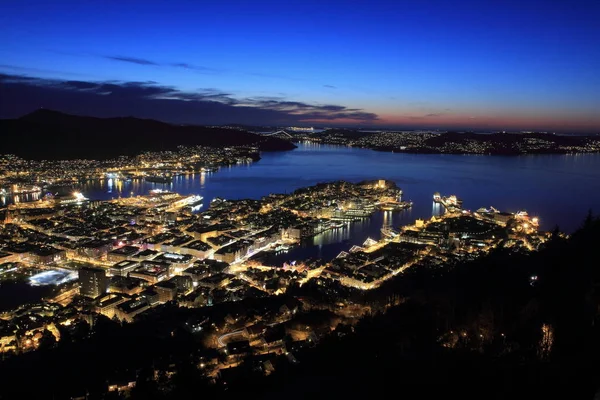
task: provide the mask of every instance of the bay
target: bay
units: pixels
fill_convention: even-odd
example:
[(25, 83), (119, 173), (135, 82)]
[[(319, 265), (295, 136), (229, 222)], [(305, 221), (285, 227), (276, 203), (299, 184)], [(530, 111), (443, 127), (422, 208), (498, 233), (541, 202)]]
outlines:
[(362, 244), (367, 237), (379, 239), (382, 224), (391, 224), (395, 227), (413, 222), (418, 218), (429, 218), (439, 210), (432, 201), (433, 192), (439, 192), (443, 195), (454, 194), (463, 199), (465, 209), (493, 206), (503, 211), (514, 212), (525, 209), (530, 215), (539, 217), (542, 229), (549, 230), (558, 225), (561, 230), (570, 233), (578, 229), (590, 208), (600, 213), (600, 154), (502, 156), (413, 154), (382, 152), (366, 149), (301, 142), (294, 151), (262, 153), (259, 162), (221, 168), (218, 172), (176, 177), (171, 185), (137, 181), (132, 182), (105, 180), (87, 183), (80, 190), (91, 199), (106, 199), (147, 193), (153, 189), (160, 188), (184, 194), (201, 194), (204, 198), (203, 211), (213, 198), (240, 199), (247, 198), (258, 199), (270, 193), (289, 193), (296, 189), (318, 183), (339, 180), (354, 182), (373, 179), (385, 179), (395, 181), (404, 190), (404, 200), (414, 201), (412, 209), (401, 212), (381, 212), (366, 220), (316, 236), (277, 260), (311, 257), (331, 258), (355, 244)]

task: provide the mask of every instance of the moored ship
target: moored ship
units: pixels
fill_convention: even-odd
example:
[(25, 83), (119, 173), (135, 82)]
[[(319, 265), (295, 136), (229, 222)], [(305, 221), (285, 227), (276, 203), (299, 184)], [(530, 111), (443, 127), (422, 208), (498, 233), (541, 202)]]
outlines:
[(42, 188), (36, 185), (26, 185), (14, 184), (10, 189), (10, 193), (14, 195), (21, 194), (23, 194), (38, 193), (42, 191)]

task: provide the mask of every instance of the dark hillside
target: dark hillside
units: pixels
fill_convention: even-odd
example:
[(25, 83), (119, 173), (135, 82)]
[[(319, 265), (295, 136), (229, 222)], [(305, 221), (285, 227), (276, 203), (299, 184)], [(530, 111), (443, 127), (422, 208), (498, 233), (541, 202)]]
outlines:
[(0, 120), (0, 129), (4, 143), (1, 147), (0, 153), (11, 153), (27, 159), (74, 159), (78, 158), (103, 159), (124, 155), (133, 155), (146, 151), (171, 150), (180, 145), (200, 145), (214, 147), (241, 146), (255, 146), (264, 151), (280, 151), (294, 149), (294, 144), (278, 138), (266, 138), (246, 131), (185, 125), (173, 125), (159, 121), (129, 117), (115, 118), (100, 118), (71, 115), (49, 110), (41, 109), (17, 119), (8, 120)]

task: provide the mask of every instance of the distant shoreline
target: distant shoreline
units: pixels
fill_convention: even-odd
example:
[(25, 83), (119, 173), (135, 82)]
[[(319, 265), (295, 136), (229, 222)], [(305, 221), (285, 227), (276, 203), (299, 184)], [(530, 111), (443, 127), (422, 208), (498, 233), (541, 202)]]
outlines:
[(551, 151), (525, 152), (491, 152), (487, 153), (465, 152), (446, 152), (431, 150), (411, 150), (394, 148), (378, 147), (371, 147), (351, 146), (353, 147), (369, 149), (376, 151), (397, 153), (416, 154), (464, 155), (496, 156), (509, 156), (507, 157), (518, 156), (543, 155), (556, 155), (595, 154), (600, 153), (600, 149), (592, 151), (584, 152)]
[(389, 132), (367, 133), (352, 130), (332, 129), (321, 133), (294, 137), (294, 141), (312, 141), (316, 143), (341, 145), (369, 149), (377, 151), (416, 154), (490, 155), (501, 155), (508, 156), (542, 154), (577, 154), (596, 153), (600, 152), (600, 136), (565, 136), (540, 133), (515, 134), (501, 133), (485, 134), (450, 132), (441, 133), (421, 132)]

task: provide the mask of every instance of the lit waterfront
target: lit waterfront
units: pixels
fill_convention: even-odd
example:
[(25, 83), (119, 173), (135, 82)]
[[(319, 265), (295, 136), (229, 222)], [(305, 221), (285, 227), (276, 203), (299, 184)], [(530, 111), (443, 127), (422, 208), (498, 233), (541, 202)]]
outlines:
[(524, 207), (530, 214), (544, 216), (540, 222), (542, 229), (551, 229), (558, 224), (563, 231), (571, 232), (579, 226), (587, 211), (600, 206), (600, 154), (568, 155), (537, 155), (506, 157), (496, 156), (395, 154), (363, 149), (315, 144), (299, 144), (298, 149), (288, 152), (262, 153), (260, 161), (252, 164), (224, 167), (217, 172), (176, 177), (172, 184), (147, 183), (141, 180), (125, 181), (107, 180), (85, 183), (80, 190), (91, 199), (107, 199), (145, 193), (154, 188), (165, 188), (181, 194), (201, 194), (204, 198), (203, 211), (211, 200), (216, 197), (231, 199), (250, 198), (257, 199), (270, 193), (284, 193), (320, 182), (341, 180), (356, 182), (367, 179), (385, 178), (396, 182), (404, 190), (404, 199), (414, 201), (412, 209), (399, 214), (398, 224), (410, 223), (417, 218), (426, 218), (437, 212), (431, 197), (433, 192), (454, 193), (465, 199), (464, 207), (468, 209), (490, 206), (514, 212)]
[(390, 224), (396, 227), (412, 223), (418, 218), (428, 218), (442, 213), (440, 205), (431, 201), (433, 192), (455, 193), (465, 200), (464, 207), (468, 209), (493, 206), (499, 209), (515, 212), (524, 207), (531, 215), (541, 215), (541, 229), (549, 230), (558, 224), (563, 231), (570, 232), (579, 226), (587, 210), (600, 204), (600, 154), (570, 155), (539, 155), (512, 157), (456, 155), (423, 155), (387, 153), (349, 147), (314, 144), (299, 144), (298, 149), (288, 152), (262, 153), (262, 159), (255, 163), (223, 167), (217, 172), (199, 173), (175, 177), (172, 184), (149, 183), (142, 180), (129, 180), (106, 179), (84, 183), (80, 189), (89, 198), (103, 200), (147, 193), (154, 188), (162, 188), (183, 194), (201, 194), (204, 198), (202, 210), (206, 209), (211, 200), (217, 197), (229, 199), (251, 198), (257, 199), (270, 193), (289, 193), (298, 188), (321, 182), (342, 179), (354, 182), (383, 177), (394, 181), (404, 190), (404, 200), (413, 200), (413, 207), (405, 211), (393, 212), (378, 211), (369, 218), (336, 228), (304, 240), (300, 245), (274, 255), (269, 261), (277, 263), (314, 257), (330, 259), (356, 245), (360, 245), (368, 238), (379, 239), (381, 226)]

